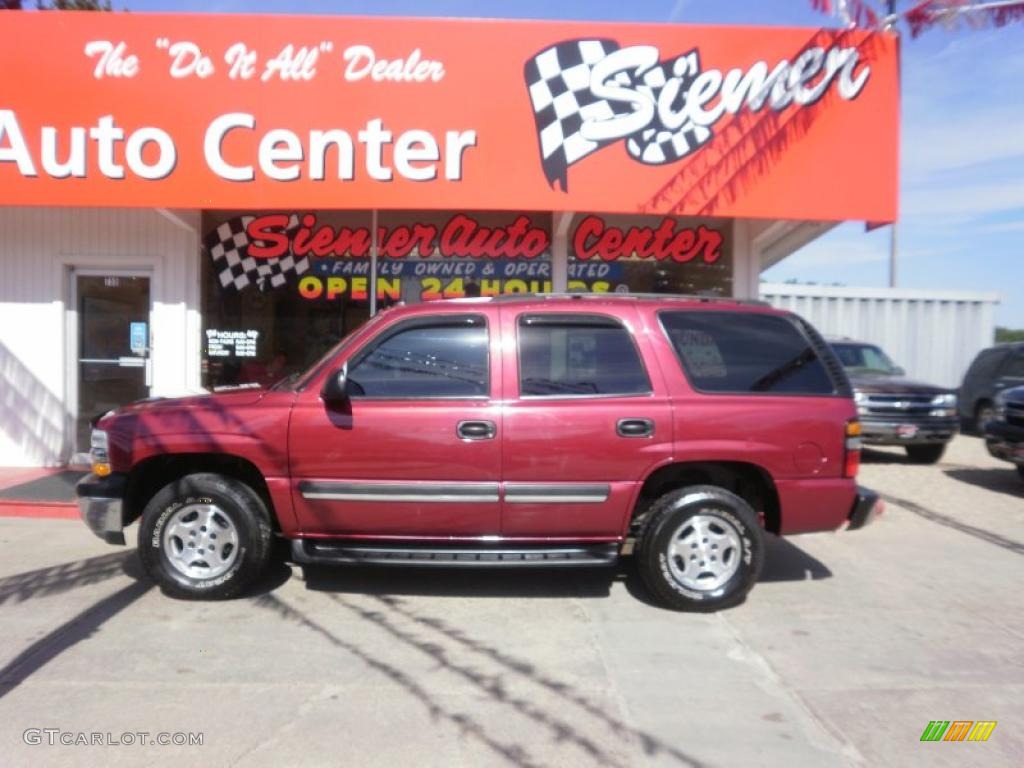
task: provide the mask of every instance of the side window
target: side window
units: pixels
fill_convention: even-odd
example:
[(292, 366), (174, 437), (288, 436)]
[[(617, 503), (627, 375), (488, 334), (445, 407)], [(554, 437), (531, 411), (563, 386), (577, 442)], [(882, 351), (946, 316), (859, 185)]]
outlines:
[(651, 386), (630, 332), (616, 320), (603, 315), (523, 314), (518, 321), (519, 383), (521, 395), (537, 397), (635, 395), (651, 393)]
[(998, 349), (989, 348), (980, 352), (972, 363), (964, 379), (986, 378), (995, 375), (1002, 361), (1003, 357)]
[(488, 333), (485, 319), (478, 315), (464, 316), (442, 316), (412, 320), (398, 326), (379, 340), (375, 340), (350, 363), (348, 374), (349, 389), (353, 397), (379, 399), (413, 399), (481, 397), (489, 395), (488, 356)]
[(810, 341), (793, 322), (783, 316), (721, 311), (666, 311), (660, 313), (661, 323), (692, 385), (700, 391), (716, 393), (818, 394), (834, 394), (835, 385)]
[(1015, 378), (1024, 378), (1024, 352), (1018, 352), (1008, 356), (1002, 368), (999, 372), (1000, 376)]

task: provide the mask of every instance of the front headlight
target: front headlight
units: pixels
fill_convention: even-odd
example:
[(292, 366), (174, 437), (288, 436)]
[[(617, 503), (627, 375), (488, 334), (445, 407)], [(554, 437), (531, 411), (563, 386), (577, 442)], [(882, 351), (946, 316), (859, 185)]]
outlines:
[(92, 472), (97, 475), (103, 477), (110, 475), (112, 470), (110, 463), (108, 434), (105, 430), (93, 429), (91, 433), (90, 444), (90, 455), (92, 467)]
[(956, 416), (957, 395), (953, 393), (947, 393), (934, 396), (931, 402), (932, 409), (930, 412), (931, 417), (939, 417), (946, 418)]
[(858, 414), (862, 416), (869, 414), (869, 409), (867, 405), (869, 397), (866, 393), (854, 390), (854, 399), (857, 409)]

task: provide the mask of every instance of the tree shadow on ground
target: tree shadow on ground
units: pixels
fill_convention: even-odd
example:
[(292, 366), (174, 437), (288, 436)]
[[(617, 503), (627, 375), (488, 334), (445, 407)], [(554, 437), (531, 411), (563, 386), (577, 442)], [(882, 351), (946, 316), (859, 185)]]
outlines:
[[(308, 629), (336, 648), (349, 652), (423, 704), (432, 718), (456, 726), (464, 736), (489, 748), (499, 760), (527, 768), (544, 763), (530, 752), (537, 738), (521, 743), (493, 732), (489, 721), (476, 712), (460, 712), (450, 696), (442, 698), (416, 678), (417, 672), (407, 666), (405, 650), (409, 648), (426, 656), (435, 667), (446, 671), (479, 694), (532, 722), (534, 726), (583, 753), (585, 765), (626, 768), (625, 762), (571, 723), (572, 711), (595, 722), (617, 742), (634, 745), (648, 758), (662, 764), (695, 767), (703, 764), (694, 756), (677, 746), (627, 723), (588, 694), (552, 674), (534, 661), (514, 653), (515, 645), (488, 642), (447, 616), (427, 614), (410, 596), (574, 598), (595, 599), (608, 597), (613, 583), (622, 581), (629, 592), (648, 604), (653, 602), (638, 578), (632, 559), (627, 557), (616, 567), (568, 569), (491, 569), (348, 567), (304, 566), (307, 589), (321, 593), (353, 619), (371, 623), (388, 637), (388, 642), (370, 647), (333, 632), (318, 618), (272, 594), (261, 595), (254, 603)], [(762, 578), (767, 581), (803, 581), (831, 577), (828, 567), (789, 542), (769, 535), (766, 541), (766, 563)], [(543, 689), (556, 703), (520, 693), (515, 683), (526, 681)], [(388, 650), (393, 642), (402, 650)]]
[(21, 602), (59, 594), (126, 575), (131, 579), (129, 584), (89, 605), (42, 637), (30, 644), (0, 670), (0, 698), (4, 697), (58, 656), (96, 633), (102, 625), (134, 603), (152, 588), (152, 583), (145, 579), (134, 552), (118, 552), (110, 554), (33, 570), (0, 579), (0, 602)]
[[(418, 681), (403, 652), (410, 649), (426, 656), (433, 664), (458, 678), (478, 694), (525, 718), (561, 744), (569, 744), (587, 755), (583, 764), (616, 768), (629, 766), (567, 721), (565, 707), (576, 706), (616, 735), (617, 740), (637, 743), (647, 756), (659, 757), (668, 764), (697, 768), (704, 764), (685, 752), (627, 724), (592, 701), (585, 693), (553, 677), (532, 663), (479, 640), (462, 629), (446, 623), (444, 619), (419, 612), (400, 597), (378, 595), (368, 598), (372, 603), (332, 593), (325, 596), (354, 619), (370, 623), (388, 636), (389, 643), (370, 647), (333, 632), (319, 620), (272, 594), (257, 598), (256, 604), (319, 635), (322, 640), (352, 655), (420, 702), (434, 721), (445, 722), (457, 728), (463, 738), (475, 741), (491, 750), (496, 758), (521, 768), (533, 768), (547, 763), (530, 752), (538, 746), (534, 737), (528, 745), (493, 732), (489, 722), (478, 713), (461, 711), (459, 702)], [(558, 697), (561, 706), (553, 707), (517, 693), (509, 686), (513, 679), (528, 680)], [(401, 651), (388, 653), (390, 642), (398, 645)]]
[[(28, 646), (0, 670), (0, 700), (54, 659), (79, 643), (93, 636), (105, 623), (137, 601), (155, 586), (145, 574), (134, 549), (55, 565), (0, 578), (0, 604), (25, 602), (63, 594), (83, 587), (102, 583), (120, 576), (127, 576), (131, 580), (129, 584), (89, 605)], [(291, 575), (291, 570), (281, 558), (273, 561), (266, 575), (241, 597), (252, 597), (267, 594), (283, 585)]]
[(122, 574), (128, 574), (137, 580), (139, 572), (134, 552), (120, 551), (103, 555), (40, 568), (0, 578), (0, 604), (25, 602), (32, 599), (59, 594), (84, 586), (102, 582)]

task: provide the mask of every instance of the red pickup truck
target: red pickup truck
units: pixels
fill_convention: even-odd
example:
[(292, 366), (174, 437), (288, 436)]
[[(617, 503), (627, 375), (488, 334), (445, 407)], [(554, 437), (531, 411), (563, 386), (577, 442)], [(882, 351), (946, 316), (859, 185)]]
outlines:
[(610, 565), (629, 554), (658, 602), (676, 609), (711, 610), (741, 602), (762, 569), (764, 532), (783, 534), (862, 527), (877, 511), (877, 496), (854, 483), (860, 456), (858, 415), (843, 367), (816, 331), (799, 317), (755, 303), (682, 297), (568, 295), (462, 299), (391, 308), (377, 315), (304, 373), (264, 389), (141, 402), (103, 416), (92, 435), (93, 472), (77, 486), (82, 514), (90, 529), (110, 543), (124, 543), (124, 528), (140, 518), (137, 548), (151, 577), (173, 596), (223, 598), (240, 593), (266, 570), (275, 536), (290, 540), (294, 562), (472, 567)]

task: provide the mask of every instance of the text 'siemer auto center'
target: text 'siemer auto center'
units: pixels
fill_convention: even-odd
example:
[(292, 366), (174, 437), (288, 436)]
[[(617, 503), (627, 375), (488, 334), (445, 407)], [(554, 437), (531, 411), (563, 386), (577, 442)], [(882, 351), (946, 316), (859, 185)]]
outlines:
[(512, 21), (61, 13), (11, 15), (0, 64), (10, 77), (0, 98), (0, 270), (0, 370), (8, 396), (0, 402), (0, 465), (60, 464), (86, 448), (88, 420), (124, 401), (206, 388), (266, 383), (303, 367), (378, 309), (394, 302), (535, 291), (655, 292), (754, 297), (760, 272), (842, 220), (891, 221), (896, 217), (897, 85), (895, 40), (884, 34), (845, 30), (703, 27)]

